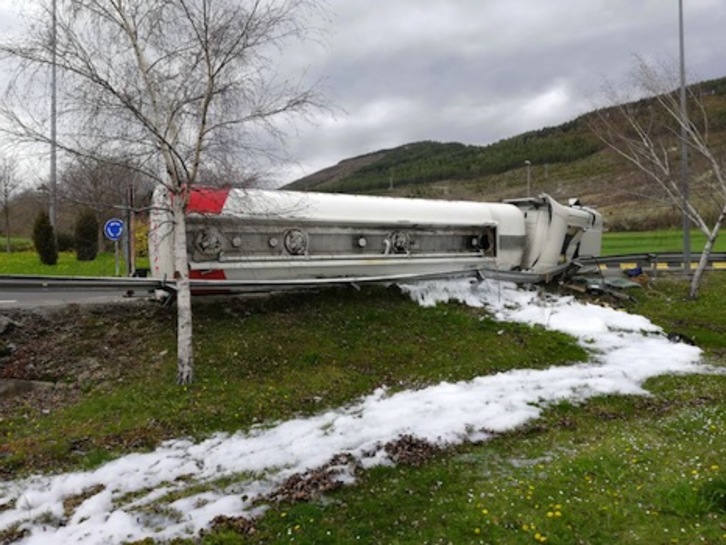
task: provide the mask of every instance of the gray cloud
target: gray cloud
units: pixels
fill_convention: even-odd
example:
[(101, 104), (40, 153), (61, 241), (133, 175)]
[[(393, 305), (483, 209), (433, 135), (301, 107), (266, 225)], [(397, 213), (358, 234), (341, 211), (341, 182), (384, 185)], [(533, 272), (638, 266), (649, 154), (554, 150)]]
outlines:
[[(307, 51), (306, 59), (314, 75), (328, 78), (329, 98), (348, 113), (334, 118), (322, 117), (318, 125), (303, 129), (299, 138), (289, 140), (291, 152), (299, 158), (300, 167), (287, 176), (303, 175), (351, 156), (412, 141), (426, 139), (486, 144), (524, 131), (560, 123), (591, 109), (597, 102), (597, 93), (606, 80), (617, 84), (627, 78), (635, 54), (664, 63), (678, 62), (678, 3), (674, 0), (587, 0), (493, 0), (478, 2), (471, 0), (399, 0), (395, 2), (336, 0), (328, 47)], [(726, 20), (726, 0), (689, 0), (685, 5), (686, 55), (691, 81), (726, 76), (720, 52)]]

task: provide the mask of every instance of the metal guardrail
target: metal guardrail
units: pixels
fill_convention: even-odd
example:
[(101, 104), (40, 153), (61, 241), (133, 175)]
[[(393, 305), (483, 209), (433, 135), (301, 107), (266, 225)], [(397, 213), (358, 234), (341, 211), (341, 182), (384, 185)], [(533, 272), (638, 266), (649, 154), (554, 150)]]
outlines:
[[(351, 277), (331, 279), (307, 278), (292, 280), (253, 280), (241, 281), (219, 280), (190, 280), (191, 289), (199, 291), (231, 290), (258, 291), (292, 289), (338, 285), (414, 281), (455, 277), (469, 277), (474, 276), (526, 284), (545, 282), (563, 273), (570, 268), (572, 264), (565, 264), (545, 274), (520, 271), (474, 270), (466, 272), (442, 273), (425, 275), (409, 274), (375, 277)], [(173, 294), (176, 290), (176, 283), (172, 280), (130, 277), (113, 278), (109, 277), (83, 277), (16, 275), (0, 275), (0, 289), (9, 290), (41, 289), (46, 288), (61, 289), (112, 290), (118, 291), (163, 290)], [(638, 253), (582, 258), (575, 261), (574, 265), (579, 267), (596, 266), (600, 269), (626, 269), (640, 266), (649, 271), (683, 271), (683, 255), (679, 253)], [(726, 253), (712, 253), (709, 258), (710, 268), (726, 270)], [(692, 258), (692, 267), (699, 262), (700, 254), (694, 254)]]
[(117, 290), (140, 289), (164, 289), (164, 282), (158, 279), (129, 277), (89, 277), (67, 276), (0, 275), (0, 288), (7, 289), (25, 289), (56, 288), (102, 290), (112, 289)]
[[(684, 258), (682, 253), (674, 252), (665, 252), (663, 253), (644, 253), (622, 254), (583, 258), (578, 259), (577, 263), (584, 265), (595, 265), (607, 269), (627, 269), (639, 266), (658, 271), (682, 271), (684, 267)], [(709, 255), (709, 269), (715, 270), (720, 269), (726, 270), (726, 252), (714, 252)], [(700, 260), (702, 254), (691, 254), (691, 269), (695, 268)]]
[[(569, 264), (547, 274), (516, 271), (475, 270), (430, 274), (403, 274), (399, 275), (329, 278), (305, 278), (290, 280), (190, 280), (191, 289), (198, 292), (228, 290), (257, 291), (266, 291), (322, 287), (338, 285), (353, 285), (377, 283), (397, 283), (458, 277), (469, 277), (490, 278), (521, 283), (536, 283), (546, 281), (567, 269)], [(0, 289), (9, 290), (44, 289), (42, 288), (60, 289), (115, 290), (113, 291), (136, 290), (163, 290), (173, 294), (177, 288), (175, 282), (156, 279), (134, 278), (70, 277), (27, 276), (21, 275), (0, 275)]]

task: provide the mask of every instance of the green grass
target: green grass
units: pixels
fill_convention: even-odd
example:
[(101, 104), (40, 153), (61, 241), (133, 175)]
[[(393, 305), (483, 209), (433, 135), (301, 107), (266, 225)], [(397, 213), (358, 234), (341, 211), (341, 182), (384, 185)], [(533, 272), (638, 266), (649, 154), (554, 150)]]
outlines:
[[(55, 343), (64, 351), (63, 358), (79, 363), (77, 373), (103, 366), (103, 384), (89, 383), (81, 401), (46, 418), (41, 414), (28, 420), (27, 414), (0, 421), (0, 433), (7, 441), (8, 456), (0, 457), (0, 470), (13, 473), (53, 466), (89, 466), (98, 461), (98, 451), (121, 452), (134, 447), (151, 447), (166, 438), (188, 435), (202, 437), (214, 431), (245, 429), (258, 422), (289, 418), (342, 405), (385, 385), (395, 389), (414, 388), (446, 380), (455, 381), (511, 369), (526, 360), (529, 367), (543, 367), (583, 360), (587, 354), (565, 335), (516, 324), (499, 324), (465, 307), (453, 305), (424, 310), (395, 290), (369, 289), (359, 292), (349, 290), (281, 297), (257, 302), (200, 302), (195, 307), (195, 336), (196, 380), (192, 387), (181, 389), (174, 385), (174, 309), (122, 307), (115, 314), (93, 313), (81, 316), (82, 309), (71, 309), (67, 322), (80, 324), (55, 334)], [(50, 368), (42, 378), (50, 381), (64, 378), (52, 375), (53, 361), (61, 356), (45, 353), (36, 355), (36, 367)]]
[[(638, 253), (683, 252), (683, 232), (678, 230), (661, 230), (659, 231), (637, 232), (612, 232), (604, 233), (602, 245), (602, 255), (612, 255)], [(693, 253), (701, 253), (706, 239), (702, 232), (693, 230), (690, 235), (691, 239), (691, 248)], [(713, 252), (726, 252), (726, 238), (722, 237), (717, 239)]]
[(631, 306), (631, 310), (646, 316), (669, 332), (682, 334), (695, 341), (697, 345), (706, 350), (707, 357), (718, 359), (726, 359), (726, 314), (723, 310), (723, 302), (726, 295), (726, 274), (715, 272), (705, 276), (699, 298), (693, 301), (687, 298), (688, 293), (683, 280), (675, 278), (659, 278), (646, 289), (636, 295), (638, 300)]
[[(97, 276), (104, 277), (115, 276), (116, 266), (116, 260), (114, 252), (105, 252), (99, 253), (95, 260), (88, 262), (82, 262), (77, 260), (74, 252), (60, 252), (57, 265), (43, 265), (35, 251), (18, 251), (20, 252), (0, 253), (0, 275), (33, 275), (56, 276)], [(119, 257), (119, 275), (124, 276), (126, 272), (125, 260), (121, 251)], [(137, 267), (142, 267), (148, 259), (137, 259)]]
[[(599, 397), (579, 407), (566, 402), (548, 410), (542, 419), (483, 444), (462, 446), (442, 452), (421, 467), (384, 467), (360, 474), (357, 483), (312, 502), (276, 506), (257, 523), (254, 534), (243, 537), (223, 523), (201, 541), (206, 544), (263, 543), (335, 544), (340, 543), (481, 543), (514, 544), (549, 543), (580, 545), (615, 544), (726, 543), (726, 465), (722, 457), (726, 449), (726, 376), (659, 377), (646, 383), (653, 397)], [(659, 280), (655, 286), (641, 292), (631, 310), (644, 313), (669, 328), (690, 333), (706, 349), (707, 356), (720, 366), (726, 364), (726, 315), (718, 307), (726, 288), (726, 276), (711, 274), (698, 301), (685, 301), (685, 286), (677, 280)]]
[[(10, 245), (11, 251), (33, 251), (33, 243), (31, 239), (23, 237), (14, 237), (10, 236)], [(8, 241), (4, 234), (0, 238), (0, 250), (5, 253)]]
[[(658, 392), (658, 398), (601, 398), (582, 408), (565, 404), (550, 410), (543, 420), (482, 445), (467, 445), (444, 452), (422, 467), (381, 467), (361, 475), (357, 484), (328, 495), (324, 501), (276, 507), (263, 518), (254, 535), (243, 539), (221, 529), (202, 543), (305, 543), (309, 544), (364, 543), (485, 543), (508, 544), (555, 543), (560, 544), (723, 543), (726, 513), (717, 498), (724, 492), (726, 473), (722, 456), (726, 443), (721, 432), (726, 424), (726, 412), (717, 401), (726, 388), (726, 377), (659, 378), (648, 385)], [(697, 400), (706, 396), (715, 404), (708, 406)]]

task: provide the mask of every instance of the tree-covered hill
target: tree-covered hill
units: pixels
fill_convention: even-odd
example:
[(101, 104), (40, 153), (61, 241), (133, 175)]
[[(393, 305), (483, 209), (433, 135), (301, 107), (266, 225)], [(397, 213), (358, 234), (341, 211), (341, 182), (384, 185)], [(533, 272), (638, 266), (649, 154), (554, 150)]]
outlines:
[(417, 142), (342, 161), (337, 165), (293, 182), (287, 188), (352, 193), (375, 192), (395, 186), (427, 184), (444, 180), (471, 180), (489, 174), (498, 174), (521, 167), (527, 160), (534, 164), (569, 162), (592, 154), (603, 148), (596, 136), (589, 131), (583, 119), (579, 118), (559, 126), (529, 132), (486, 146), (468, 145), (460, 143), (442, 143), (430, 141)]
[[(369, 193), (421, 197), (494, 201), (499, 199), (525, 196), (528, 174), (533, 194), (545, 192), (560, 200), (575, 196), (601, 209), (612, 227), (620, 229), (654, 228), (680, 224), (679, 214), (666, 202), (647, 201), (649, 190), (646, 180), (606, 148), (592, 128), (600, 114), (608, 114), (607, 110), (588, 113), (555, 127), (548, 127), (514, 136), (486, 146), (428, 141), (410, 143), (394, 148), (380, 150), (346, 160), (289, 184), (287, 189), (353, 193)], [(726, 143), (726, 77), (693, 85), (692, 90), (699, 95), (708, 115), (711, 141)], [(650, 105), (650, 99), (643, 99), (626, 106), (646, 110)]]

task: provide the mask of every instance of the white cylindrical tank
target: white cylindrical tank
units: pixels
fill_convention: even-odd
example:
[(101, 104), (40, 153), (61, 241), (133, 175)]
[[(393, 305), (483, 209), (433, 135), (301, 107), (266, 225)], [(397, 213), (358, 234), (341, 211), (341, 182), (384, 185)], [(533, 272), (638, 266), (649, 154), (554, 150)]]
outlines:
[[(521, 266), (526, 233), (523, 212), (514, 205), (465, 201), (449, 201), (287, 191), (278, 190), (194, 188), (189, 195), (186, 218), (191, 269), (203, 272), (198, 277), (262, 280), (266, 279), (385, 276), (408, 274), (431, 274), (475, 270), (479, 268), (510, 270)], [(161, 188), (155, 194), (151, 228), (159, 231), (150, 237), (150, 254), (152, 273), (155, 277), (171, 274), (171, 226), (167, 193)], [(486, 248), (473, 245), (464, 249), (467, 233), (486, 233)], [(403, 241), (411, 239), (411, 247), (397, 253), (391, 250), (391, 240)], [(296, 252), (283, 242), (294, 240)], [(342, 247), (343, 243), (351, 246), (349, 251)]]

